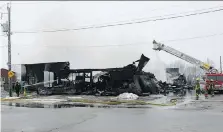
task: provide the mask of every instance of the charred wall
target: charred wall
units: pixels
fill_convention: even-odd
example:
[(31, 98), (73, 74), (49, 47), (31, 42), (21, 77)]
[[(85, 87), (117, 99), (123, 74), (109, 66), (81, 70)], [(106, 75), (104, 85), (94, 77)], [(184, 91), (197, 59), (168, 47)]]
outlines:
[(179, 68), (166, 68), (166, 73), (173, 74), (178, 74), (179, 72)]
[(174, 79), (175, 79), (180, 75), (179, 70), (179, 68), (166, 68), (167, 78), (167, 82), (169, 83), (173, 83)]
[(54, 78), (56, 79), (58, 75), (60, 70), (63, 69), (70, 69), (70, 63), (68, 62), (54, 62), (50, 63), (45, 63), (29, 64), (24, 64), (21, 66), (26, 68), (22, 68), (22, 71), (21, 72), (23, 73), (21, 78), (23, 82), (24, 81), (29, 83), (27, 84), (30, 84), (30, 78), (33, 78), (35, 82), (43, 82), (44, 80), (44, 71), (53, 72), (54, 74)]

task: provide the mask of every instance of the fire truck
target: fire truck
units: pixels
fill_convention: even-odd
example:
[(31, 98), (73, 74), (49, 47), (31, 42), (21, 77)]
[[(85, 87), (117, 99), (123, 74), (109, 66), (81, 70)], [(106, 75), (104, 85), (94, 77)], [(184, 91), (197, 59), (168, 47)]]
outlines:
[(161, 43), (157, 43), (154, 39), (153, 44), (153, 50), (160, 51), (162, 50), (177, 57), (181, 59), (197, 66), (205, 70), (206, 74), (202, 77), (201, 84), (201, 85), (205, 86), (203, 88), (207, 86), (207, 83), (212, 79), (214, 80), (215, 86), (215, 91), (222, 92), (223, 90), (223, 74), (218, 72), (218, 70), (209, 64), (201, 61), (197, 59), (179, 51), (171, 47), (165, 45)]

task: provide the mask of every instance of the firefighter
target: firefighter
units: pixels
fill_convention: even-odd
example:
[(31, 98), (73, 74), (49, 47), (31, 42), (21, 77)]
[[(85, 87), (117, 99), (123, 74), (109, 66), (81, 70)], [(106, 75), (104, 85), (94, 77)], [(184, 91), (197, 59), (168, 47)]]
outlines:
[(213, 79), (210, 80), (209, 89), (210, 93), (213, 98), (214, 95), (214, 91), (215, 85)]
[(205, 84), (204, 94), (206, 99), (208, 99), (208, 91), (209, 87), (208, 89), (209, 85), (209, 82), (207, 82), (206, 86)]
[(19, 96), (19, 94), (21, 89), (21, 85), (17, 82), (16, 81), (15, 89), (17, 96), (18, 98)]
[(168, 85), (167, 86), (166, 80), (163, 84), (164, 90), (164, 96), (168, 95), (167, 94), (166, 90)]
[(200, 85), (200, 79), (198, 77), (196, 80), (195, 88), (196, 96), (196, 100), (200, 99), (199, 98), (200, 92), (201, 92)]

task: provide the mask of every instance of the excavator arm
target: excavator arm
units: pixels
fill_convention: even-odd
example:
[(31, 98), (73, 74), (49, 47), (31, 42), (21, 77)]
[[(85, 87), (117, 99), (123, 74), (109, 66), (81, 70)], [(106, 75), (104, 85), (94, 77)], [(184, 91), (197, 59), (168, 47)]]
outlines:
[(215, 69), (212, 66), (207, 63), (205, 63), (195, 58), (181, 52), (175, 49), (160, 43), (157, 43), (154, 39), (153, 44), (153, 50), (157, 50), (158, 51), (162, 50), (179, 58), (188, 62), (197, 66), (198, 66), (204, 70), (207, 70), (205, 71), (209, 72), (213, 69)]

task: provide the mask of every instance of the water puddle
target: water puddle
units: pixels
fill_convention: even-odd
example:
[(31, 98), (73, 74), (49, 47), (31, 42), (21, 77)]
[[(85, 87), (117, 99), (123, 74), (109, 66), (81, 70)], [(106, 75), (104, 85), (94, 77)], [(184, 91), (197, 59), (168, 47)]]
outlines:
[(51, 104), (35, 103), (19, 103), (5, 102), (3, 103), (2, 101), (1, 105), (11, 106), (15, 107), (19, 107), (36, 108), (65, 108), (80, 107), (97, 108), (152, 108), (148, 106), (129, 105), (109, 105), (91, 104), (75, 103), (71, 103)]
[(181, 97), (174, 96), (168, 95), (169, 96), (159, 95), (151, 95), (147, 97), (140, 97), (139, 99), (143, 101), (147, 101), (156, 104), (165, 104), (165, 103), (169, 104), (171, 99), (176, 98), (177, 102), (177, 105), (171, 106), (154, 106), (150, 104), (150, 105), (131, 104), (120, 104), (116, 105), (106, 104), (97, 104), (78, 102), (69, 102), (65, 101), (62, 99), (32, 99), (28, 100), (33, 102), (1, 102), (1, 105), (3, 105), (15, 107), (19, 107), (36, 108), (69, 108), (76, 107), (101, 108), (154, 108), (158, 107), (162, 109), (170, 109), (179, 107), (182, 108), (182, 106), (186, 105), (190, 105), (191, 101), (192, 101), (190, 92), (185, 95), (187, 96)]
[(2, 103), (2, 105), (12, 106), (16, 107), (20, 107), (35, 108), (64, 108), (79, 107), (94, 107), (93, 105), (89, 104), (80, 104), (82, 103), (78, 104), (68, 104), (70, 103), (66, 104), (67, 103), (59, 104), (51, 104), (35, 103), (14, 103), (8, 102), (6, 103)]

